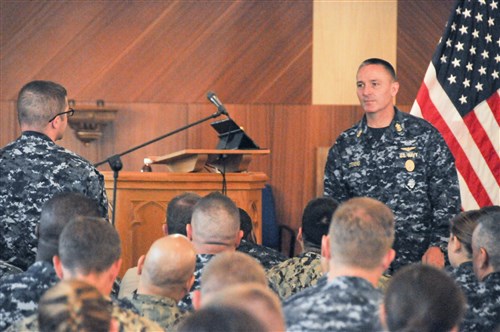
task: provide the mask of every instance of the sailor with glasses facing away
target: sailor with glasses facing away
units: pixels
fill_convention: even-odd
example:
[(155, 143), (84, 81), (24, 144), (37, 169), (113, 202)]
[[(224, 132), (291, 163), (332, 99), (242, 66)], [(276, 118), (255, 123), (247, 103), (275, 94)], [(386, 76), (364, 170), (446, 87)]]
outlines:
[(104, 187), (104, 178), (87, 160), (56, 144), (55, 141), (62, 139), (68, 125), (68, 117), (72, 116), (75, 110), (68, 108), (67, 91), (62, 85), (48, 81), (33, 81), (23, 86), (19, 93), (17, 103), (17, 114), (22, 133), (19, 138), (0, 149), (0, 259), (24, 270), (35, 261), (37, 244), (35, 227), (39, 220), (42, 205), (56, 193), (65, 192), (79, 192), (98, 202), (101, 216), (107, 218), (107, 199)]

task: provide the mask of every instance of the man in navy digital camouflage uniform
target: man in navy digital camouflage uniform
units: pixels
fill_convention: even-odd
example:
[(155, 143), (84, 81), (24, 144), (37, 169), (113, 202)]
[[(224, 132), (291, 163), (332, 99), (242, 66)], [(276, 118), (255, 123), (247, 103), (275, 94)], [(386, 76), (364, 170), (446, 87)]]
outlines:
[(47, 201), (43, 206), (37, 231), (38, 237), (38, 247), (36, 261), (26, 271), (0, 278), (0, 331), (2, 331), (18, 320), (25, 318), (37, 312), (38, 304), (41, 296), (51, 287), (59, 281), (53, 266), (52, 257), (58, 254), (58, 245), (59, 237), (65, 225), (76, 216), (81, 215), (92, 217), (97, 217), (99, 212), (96, 202), (79, 193), (59, 193)]
[(395, 255), (392, 245), (394, 240), (394, 216), (388, 207), (382, 203), (371, 198), (362, 198), (353, 198), (341, 204), (333, 215), (328, 235), (323, 238), (322, 245), (322, 255), (329, 261), (327, 281), (318, 280), (318, 284), (294, 295), (286, 300), (283, 307), (288, 331), (381, 331), (378, 309), (382, 299), (382, 292), (376, 288), (382, 274), (389, 266)]
[(479, 224), (474, 230), (472, 239), (473, 263), (474, 272), (480, 282), (480, 287), (475, 294), (469, 294), (468, 301), (470, 313), (465, 318), (463, 329), (469, 331), (497, 331), (500, 326), (500, 223), (500, 211), (491, 211), (481, 216), (478, 220)]
[(68, 124), (68, 116), (73, 115), (73, 110), (68, 108), (67, 94), (66, 89), (59, 84), (47, 81), (34, 81), (25, 85), (19, 93), (17, 104), (18, 119), (22, 133), (20, 137), (0, 150), (0, 259), (24, 270), (35, 261), (37, 243), (35, 235), (35, 227), (38, 221), (43, 203), (58, 192), (79, 192), (99, 203), (100, 212), (103, 217), (107, 216), (107, 199), (104, 187), (104, 178), (90, 163), (81, 157), (54, 143), (62, 138)]
[(342, 202), (352, 197), (365, 196), (375, 198), (390, 207), (395, 215), (396, 229), (395, 249), (398, 253), (392, 269), (422, 260), (427, 263), (443, 266), (445, 244), (448, 237), (448, 221), (459, 212), (461, 204), (458, 179), (453, 157), (440, 133), (427, 121), (399, 111), (393, 104), (393, 99), (397, 94), (399, 87), (394, 69), (387, 61), (379, 59), (368, 59), (361, 64), (357, 73), (357, 94), (365, 114), (361, 121), (340, 135), (329, 152), (324, 175), (324, 194)]

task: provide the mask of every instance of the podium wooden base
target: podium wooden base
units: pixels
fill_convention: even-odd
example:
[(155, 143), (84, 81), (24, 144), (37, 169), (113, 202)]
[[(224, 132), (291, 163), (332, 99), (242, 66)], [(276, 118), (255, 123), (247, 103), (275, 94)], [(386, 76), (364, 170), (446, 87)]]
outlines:
[[(117, 184), (116, 218), (115, 225), (122, 242), (122, 267), (120, 271), (121, 277), (129, 267), (137, 266), (137, 261), (140, 256), (146, 253), (152, 243), (157, 239), (163, 236), (162, 225), (165, 221), (166, 207), (170, 200), (174, 197), (185, 192), (195, 192), (202, 196), (215, 191), (222, 191), (222, 175), (215, 173), (162, 173), (120, 172)], [(258, 242), (261, 243), (262, 235), (262, 191), (268, 178), (264, 173), (226, 173), (227, 194), (237, 205), (248, 213), (254, 222), (253, 226)], [(113, 200), (113, 172), (102, 172), (105, 178), (105, 185), (109, 202)]]

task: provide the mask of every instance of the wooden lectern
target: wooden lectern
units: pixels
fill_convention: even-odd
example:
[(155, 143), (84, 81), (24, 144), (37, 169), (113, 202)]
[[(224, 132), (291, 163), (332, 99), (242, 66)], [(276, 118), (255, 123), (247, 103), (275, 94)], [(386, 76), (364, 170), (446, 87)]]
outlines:
[[(120, 172), (117, 184), (116, 218), (115, 225), (122, 242), (122, 267), (120, 271), (120, 277), (131, 267), (136, 266), (138, 258), (146, 253), (152, 243), (157, 239), (163, 236), (162, 226), (165, 222), (166, 206), (172, 198), (185, 192), (195, 192), (202, 196), (215, 191), (221, 191), (223, 178), (221, 173), (196, 172), (207, 167), (200, 160), (207, 162), (216, 160), (221, 154), (221, 150), (183, 150), (183, 151), (162, 157), (149, 157), (154, 164), (165, 164), (172, 170), (184, 170), (184, 172)], [(268, 154), (270, 150), (222, 150), (222, 155), (230, 155), (234, 160), (230, 163), (226, 162), (233, 171), (225, 174), (227, 194), (235, 203), (249, 214), (254, 223), (254, 229), (258, 242), (261, 243), (262, 235), (262, 191), (268, 178), (263, 172), (246, 172), (234, 173), (234, 169), (246, 169), (249, 163), (248, 156)], [(109, 201), (112, 202), (113, 188), (113, 172), (102, 172), (105, 178), (105, 185)], [(186, 171), (186, 165), (197, 165), (192, 171)], [(176, 159), (181, 166), (176, 165)]]

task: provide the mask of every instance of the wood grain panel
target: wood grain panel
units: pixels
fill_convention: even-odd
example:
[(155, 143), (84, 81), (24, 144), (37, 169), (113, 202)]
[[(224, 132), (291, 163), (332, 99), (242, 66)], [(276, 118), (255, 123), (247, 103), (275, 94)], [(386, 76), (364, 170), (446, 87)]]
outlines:
[(398, 25), (397, 36), (398, 40), (397, 57), (397, 71), (400, 84), (400, 88), (397, 99), (398, 104), (407, 104), (412, 105), (415, 99), (440, 37), (444, 31), (445, 25), (448, 19), (455, 1), (451, 0), (429, 1), (398, 1)]
[(213, 89), (226, 92), (226, 101), (232, 103), (310, 103), (311, 98), (312, 34), (312, 2), (210, 1), (73, 1), (22, 2), (2, 1), (2, 30), (1, 81), (2, 100), (13, 100), (20, 87), (27, 81), (34, 79), (48, 79), (63, 83), (76, 101), (89, 101), (100, 99), (116, 103), (192, 103), (204, 101), (206, 90)]

